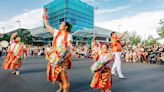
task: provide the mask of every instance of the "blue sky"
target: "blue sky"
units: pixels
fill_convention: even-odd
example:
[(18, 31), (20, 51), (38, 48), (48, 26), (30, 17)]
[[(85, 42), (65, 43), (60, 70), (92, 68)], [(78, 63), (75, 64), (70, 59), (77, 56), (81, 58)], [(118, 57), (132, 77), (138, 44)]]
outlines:
[[(118, 25), (121, 25), (120, 30), (120, 32), (127, 31), (127, 30), (131, 32), (136, 31), (136, 33), (142, 36), (142, 37), (150, 35), (152, 35), (156, 38), (158, 36), (156, 32), (157, 27), (159, 26), (158, 24), (160, 19), (164, 19), (164, 0), (81, 0), (95, 7), (99, 7), (95, 11), (95, 25), (98, 26), (112, 30), (118, 31)], [(19, 26), (16, 22), (17, 20), (21, 20), (21, 26), (25, 28), (32, 28), (43, 25), (42, 24), (42, 6), (54, 0), (5, 0), (1, 0), (0, 7), (1, 11), (0, 18), (0, 28), (3, 26), (5, 27), (6, 31), (7, 32), (17, 28)], [(2, 29), (0, 29), (0, 31), (2, 34)]]
[(12, 17), (22, 13), (26, 11), (27, 10), (37, 9), (42, 7), (46, 4), (54, 0), (1, 0), (0, 6), (1, 10), (0, 18), (1, 22), (3, 20), (5, 20)]

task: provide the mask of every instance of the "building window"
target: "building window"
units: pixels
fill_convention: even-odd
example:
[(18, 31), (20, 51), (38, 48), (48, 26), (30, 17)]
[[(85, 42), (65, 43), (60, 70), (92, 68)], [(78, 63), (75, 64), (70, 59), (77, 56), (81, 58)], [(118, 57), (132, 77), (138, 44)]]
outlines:
[(60, 23), (66, 20), (64, 19), (66, 18), (63, 18), (59, 19)]

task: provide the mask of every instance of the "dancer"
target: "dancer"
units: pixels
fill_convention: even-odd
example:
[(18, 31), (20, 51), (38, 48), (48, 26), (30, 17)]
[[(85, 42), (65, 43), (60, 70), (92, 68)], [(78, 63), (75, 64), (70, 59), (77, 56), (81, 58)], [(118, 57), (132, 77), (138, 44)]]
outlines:
[(60, 89), (56, 92), (68, 92), (68, 91), (70, 84), (68, 78), (68, 69), (72, 68), (71, 67), (72, 53), (71, 55), (72, 41), (73, 39), (71, 34), (70, 33), (72, 26), (68, 23), (64, 21), (65, 22), (61, 22), (59, 29), (59, 32), (58, 30), (51, 27), (48, 22), (48, 15), (46, 10), (45, 13), (43, 17), (44, 19), (45, 26), (48, 30), (50, 32), (53, 34), (54, 38), (52, 42), (53, 46), (52, 47), (51, 52), (48, 57), (49, 57), (49, 61), (47, 67), (47, 77), (48, 81), (52, 81), (54, 84), (57, 80), (59, 84)]
[(112, 54), (110, 54), (110, 52), (108, 50), (108, 46), (106, 44), (102, 44), (101, 47), (101, 49), (99, 51), (99, 57), (91, 67), (91, 71), (95, 73), (94, 74), (91, 84), (90, 83), (91, 88), (96, 89), (101, 89), (102, 91), (103, 92), (111, 92), (111, 90), (110, 90), (112, 85), (112, 81), (111, 70), (109, 65), (109, 61), (110, 62), (112, 58)]
[(114, 65), (113, 63), (112, 72), (113, 75), (117, 75), (116, 72), (117, 69), (118, 77), (122, 79), (127, 78), (122, 74), (121, 67), (121, 59), (122, 49), (122, 45), (120, 41), (125, 35), (127, 32), (123, 32), (125, 33), (120, 36), (117, 36), (116, 32), (112, 32), (111, 35), (111, 41), (112, 51), (115, 56)]
[[(15, 71), (11, 73), (14, 74), (19, 75), (20, 73), (19, 69), (20, 69), (22, 64), (22, 60), (21, 56), (23, 55), (23, 50), (25, 49), (23, 43), (21, 42), (21, 38), (17, 36), (17, 33), (16, 33), (12, 34), (12, 35), (10, 39), (10, 46), (8, 47), (8, 51), (6, 52), (8, 52), (7, 56), (6, 56), (4, 61), (2, 67), (7, 70), (10, 69), (14, 69)], [(15, 40), (13, 39), (16, 38)]]

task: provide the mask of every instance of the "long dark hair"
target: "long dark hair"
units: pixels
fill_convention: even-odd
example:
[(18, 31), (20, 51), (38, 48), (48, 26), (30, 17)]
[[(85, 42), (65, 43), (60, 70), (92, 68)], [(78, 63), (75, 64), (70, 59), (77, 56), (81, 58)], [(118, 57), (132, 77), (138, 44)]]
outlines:
[(66, 22), (66, 26), (68, 27), (67, 29), (67, 33), (68, 31), (70, 34), (72, 27), (72, 25), (70, 23)]

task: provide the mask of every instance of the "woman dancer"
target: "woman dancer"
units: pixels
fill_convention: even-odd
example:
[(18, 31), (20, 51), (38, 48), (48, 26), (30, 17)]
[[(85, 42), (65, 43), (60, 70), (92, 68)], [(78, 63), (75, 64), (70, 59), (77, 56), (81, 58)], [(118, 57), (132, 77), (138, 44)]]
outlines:
[(3, 65), (2, 64), (3, 69), (7, 69), (5, 70), (12, 69), (16, 71), (12, 72), (12, 74), (20, 75), (18, 74), (20, 74), (19, 69), (20, 69), (22, 64), (22, 60), (21, 56), (23, 55), (24, 46), (22, 42), (21, 43), (21, 38), (17, 36), (17, 33), (16, 33), (12, 34), (12, 35), (10, 39), (10, 46), (8, 48), (8, 52), (7, 50), (8, 53), (6, 57), (5, 58)]
[(49, 55), (49, 62), (47, 66), (47, 77), (48, 81), (52, 81), (53, 83), (57, 81), (58, 81), (60, 87), (58, 91), (56, 92), (68, 92), (69, 87), (70, 85), (68, 79), (68, 69), (70, 69), (71, 65), (71, 53), (72, 39), (73, 39), (71, 34), (70, 33), (72, 26), (68, 23), (64, 21), (65, 22), (61, 22), (59, 29), (60, 30), (55, 29), (49, 25), (48, 20), (48, 15), (46, 10), (44, 15), (44, 17), (43, 15), (45, 25), (49, 32), (51, 32), (53, 34), (54, 38), (52, 42), (53, 46), (52, 45), (51, 53)]
[(111, 92), (111, 90), (110, 90), (112, 85), (112, 81), (111, 70), (109, 64), (110, 60), (112, 60), (112, 56), (108, 50), (108, 46), (106, 44), (102, 44), (101, 47), (101, 49), (99, 51), (99, 57), (91, 67), (91, 71), (95, 73), (94, 74), (90, 87), (91, 85), (91, 88), (96, 89), (101, 89), (102, 91), (103, 92)]

